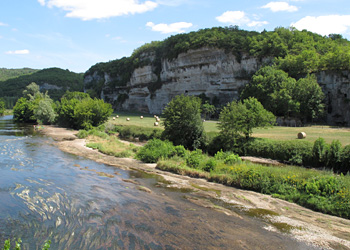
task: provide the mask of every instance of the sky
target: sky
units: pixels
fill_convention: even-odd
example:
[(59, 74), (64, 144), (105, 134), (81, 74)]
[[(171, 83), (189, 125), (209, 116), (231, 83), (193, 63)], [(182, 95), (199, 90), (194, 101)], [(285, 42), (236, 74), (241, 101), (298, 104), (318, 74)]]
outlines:
[(294, 27), (299, 30), (307, 29), (325, 36), (331, 34), (341, 34), (350, 41), (350, 0), (284, 0), (280, 1), (258, 0), (132, 0), (0, 0), (0, 68), (20, 68), (27, 67), (37, 69), (56, 67), (76, 72), (85, 72), (93, 65), (99, 62), (106, 62), (126, 56), (130, 56), (135, 49), (152, 41), (161, 41), (172, 35), (194, 31), (201, 29), (222, 26), (238, 25), (240, 29), (258, 31), (273, 30), (277, 27)]

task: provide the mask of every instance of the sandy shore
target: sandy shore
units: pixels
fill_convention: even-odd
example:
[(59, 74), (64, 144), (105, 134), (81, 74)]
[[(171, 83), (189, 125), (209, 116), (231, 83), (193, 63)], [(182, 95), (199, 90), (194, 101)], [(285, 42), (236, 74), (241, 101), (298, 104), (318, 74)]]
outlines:
[(174, 188), (186, 188), (195, 189), (208, 199), (190, 201), (212, 210), (213, 209), (231, 216), (241, 216), (231, 210), (216, 206), (209, 202), (209, 199), (215, 198), (229, 204), (239, 207), (243, 210), (255, 211), (257, 217), (262, 218), (275, 226), (266, 226), (266, 230), (276, 231), (286, 229), (290, 235), (296, 239), (324, 249), (350, 249), (350, 220), (340, 218), (312, 211), (295, 204), (271, 197), (271, 196), (249, 191), (242, 190), (213, 183), (200, 179), (196, 179), (185, 176), (176, 175), (168, 172), (161, 171), (155, 168), (157, 164), (145, 164), (133, 159), (125, 158), (119, 158), (105, 155), (95, 150), (85, 147), (86, 139), (78, 139), (75, 135), (77, 131), (51, 126), (46, 126), (40, 131), (44, 134), (53, 138), (57, 146), (63, 151), (91, 159), (98, 162), (124, 169), (137, 169), (163, 176), (170, 184), (168, 186)]

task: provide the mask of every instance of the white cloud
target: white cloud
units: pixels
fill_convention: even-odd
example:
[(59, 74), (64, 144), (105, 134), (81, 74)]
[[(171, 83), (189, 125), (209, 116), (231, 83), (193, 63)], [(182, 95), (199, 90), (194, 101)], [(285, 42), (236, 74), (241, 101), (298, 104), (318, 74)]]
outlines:
[(0, 22), (0, 26), (8, 26), (8, 24)]
[(350, 32), (350, 15), (331, 15), (327, 16), (317, 16), (319, 17), (309, 16), (305, 17), (295, 23), (290, 24), (299, 30), (301, 30), (305, 29), (322, 35), (337, 34), (344, 34), (348, 32)]
[(252, 21), (248, 23), (247, 26), (250, 27), (260, 27), (264, 25), (266, 25), (269, 23), (266, 21)]
[(246, 16), (245, 12), (241, 11), (226, 11), (220, 16), (216, 17), (217, 20), (222, 23), (228, 23), (234, 25), (246, 25), (249, 27), (257, 27), (262, 26), (268, 24), (268, 22), (266, 21), (252, 21)]
[(241, 11), (226, 11), (220, 16), (216, 17), (217, 20), (222, 23), (229, 23), (238, 25), (243, 24), (249, 22), (249, 18), (247, 18), (245, 12)]
[(68, 12), (66, 15), (67, 17), (78, 18), (84, 20), (101, 19), (131, 14), (143, 13), (154, 9), (159, 5), (155, 2), (151, 1), (146, 1), (140, 4), (138, 0), (47, 0), (45, 3), (45, 0), (38, 0), (40, 4), (44, 4), (50, 8), (56, 7), (64, 10)]
[(29, 50), (25, 49), (26, 50), (21, 50), (9, 51), (5, 52), (5, 54), (9, 54), (10, 55), (14, 54), (19, 55), (29, 54), (30, 52)]
[(37, 1), (41, 4), (39, 5), (45, 6), (46, 2), (45, 4), (45, 0), (39, 0)]
[(269, 9), (273, 12), (278, 12), (282, 11), (293, 12), (298, 11), (298, 7), (291, 5), (290, 5), (286, 2), (271, 2), (261, 7), (264, 8)]
[(151, 27), (152, 31), (156, 31), (160, 32), (164, 34), (171, 33), (182, 33), (186, 31), (184, 30), (193, 26), (193, 24), (192, 23), (182, 22), (178, 22), (170, 24), (166, 24), (162, 23), (158, 24), (154, 24), (153, 22), (149, 22), (145, 25), (148, 27)]

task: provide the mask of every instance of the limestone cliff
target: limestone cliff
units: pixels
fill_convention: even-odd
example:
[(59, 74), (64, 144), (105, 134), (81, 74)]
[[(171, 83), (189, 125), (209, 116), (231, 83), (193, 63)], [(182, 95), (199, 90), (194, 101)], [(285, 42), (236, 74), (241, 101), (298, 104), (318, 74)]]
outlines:
[[(189, 50), (188, 52), (179, 54), (177, 58), (172, 60), (165, 59), (161, 59), (161, 66), (158, 70), (152, 63), (155, 59), (154, 55), (144, 55), (150, 63), (134, 69), (129, 80), (125, 86), (114, 86), (110, 84), (119, 80), (120, 76), (113, 77), (105, 72), (89, 72), (85, 77), (84, 81), (85, 85), (98, 84), (103, 84), (101, 95), (102, 98), (111, 103), (116, 107), (126, 110), (136, 110), (146, 112), (153, 114), (160, 114), (169, 101), (175, 96), (180, 94), (195, 95), (204, 94), (212, 100), (216, 100), (219, 103), (224, 104), (238, 98), (240, 89), (249, 82), (251, 77), (267, 59), (262, 62), (254, 57), (244, 55), (238, 60), (235, 55), (228, 53), (221, 49), (209, 48), (203, 48), (195, 50)], [(329, 72), (322, 72), (318, 74), (318, 81), (322, 87), (327, 97), (328, 106), (327, 123), (335, 125), (350, 125), (350, 72), (343, 72), (342, 74)]]

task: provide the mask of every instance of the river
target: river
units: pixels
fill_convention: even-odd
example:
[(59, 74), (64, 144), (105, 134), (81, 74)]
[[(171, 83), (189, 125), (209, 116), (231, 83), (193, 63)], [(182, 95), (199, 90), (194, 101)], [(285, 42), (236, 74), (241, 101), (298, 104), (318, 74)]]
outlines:
[(165, 181), (160, 177), (133, 170), (123, 170), (60, 151), (53, 143), (51, 138), (37, 134), (31, 126), (14, 124), (11, 116), (0, 117), (0, 245), (5, 239), (22, 238), (22, 249), (39, 249), (48, 240), (52, 240), (51, 249), (316, 249), (301, 242), (296, 241), (289, 235), (282, 232), (272, 232), (265, 229), (266, 222), (243, 213), (238, 216), (230, 216), (212, 209), (197, 205), (189, 200), (200, 199), (194, 191), (173, 189), (161, 184)]

